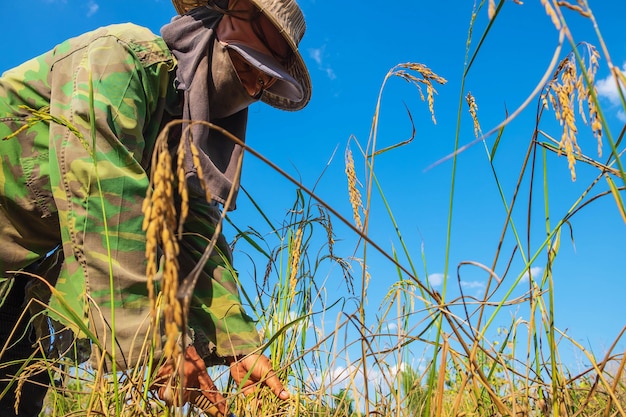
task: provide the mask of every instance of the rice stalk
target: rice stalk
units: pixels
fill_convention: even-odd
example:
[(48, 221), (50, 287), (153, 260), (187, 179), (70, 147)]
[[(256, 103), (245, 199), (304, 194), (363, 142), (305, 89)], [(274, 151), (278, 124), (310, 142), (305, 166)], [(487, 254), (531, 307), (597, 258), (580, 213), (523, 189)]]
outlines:
[[(434, 72), (424, 64), (408, 62), (396, 65), (389, 71), (384, 79), (379, 93), (369, 139), (365, 154), (368, 174), (366, 201), (363, 209), (365, 220), (362, 230), (363, 234), (367, 236), (371, 201), (373, 195), (372, 188), (376, 186), (381, 189), (375, 174), (375, 157), (387, 151), (410, 143), (412, 139), (397, 145), (393, 145), (381, 150), (377, 150), (378, 124), (382, 95), (388, 80), (393, 76), (400, 77), (417, 88), (421, 101), (427, 101), (432, 120), (436, 125), (436, 119), (434, 109), (434, 96), (437, 92), (434, 86), (435, 83), (443, 85), (448, 81)], [(363, 324), (366, 320), (366, 314), (363, 303), (358, 308), (359, 323), (364, 327), (358, 330), (364, 335), (361, 339), (361, 356), (363, 377), (367, 379), (368, 372), (367, 353), (371, 349), (364, 336), (368, 332)], [(371, 277), (366, 265), (367, 259), (367, 245), (373, 245), (369, 239), (365, 239), (366, 244), (363, 248), (363, 258), (361, 299), (366, 300)], [(417, 282), (423, 292), (433, 295), (431, 291), (423, 283), (418, 280), (415, 271), (411, 272), (400, 264), (395, 257), (389, 256), (389, 260), (393, 262), (398, 268)], [(368, 383), (364, 387), (363, 397), (370, 398)], [(391, 220), (395, 223), (389, 207), (381, 190), (381, 195), (389, 212)], [(365, 413), (368, 415), (370, 403), (366, 401)], [(423, 91), (424, 85), (426, 89), (426, 97)], [(415, 129), (413, 129), (412, 138), (415, 134)], [(428, 404), (425, 409), (429, 410)], [(377, 358), (373, 359), (378, 362)]]

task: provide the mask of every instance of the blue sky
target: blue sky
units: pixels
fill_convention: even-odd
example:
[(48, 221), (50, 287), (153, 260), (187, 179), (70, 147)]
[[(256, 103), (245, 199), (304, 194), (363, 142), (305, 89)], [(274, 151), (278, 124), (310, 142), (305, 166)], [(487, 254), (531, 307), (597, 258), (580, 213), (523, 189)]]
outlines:
[[(438, 86), (435, 100), (436, 126), (432, 123), (427, 105), (420, 100), (417, 88), (397, 78), (390, 80), (383, 94), (378, 135), (380, 148), (405, 140), (412, 134), (405, 106), (411, 111), (417, 134), (412, 144), (382, 155), (376, 162), (376, 171), (422, 279), (425, 275), (421, 262), (423, 249), (432, 285), (440, 282), (444, 273), (452, 165), (450, 161), (425, 169), (453, 151), (460, 98), (470, 91), (478, 103), (478, 117), (485, 132), (500, 123), (506, 111), (513, 112), (535, 88), (549, 64), (559, 38), (538, 0), (526, 0), (523, 5), (506, 2), (461, 91), (461, 80), (473, 1), (442, 2), (411, 0), (388, 2), (365, 0), (299, 0), (309, 27), (300, 48), (313, 78), (313, 97), (308, 107), (297, 113), (282, 112), (257, 103), (251, 109), (247, 143), (309, 187), (319, 182), (316, 189), (320, 196), (350, 219), (350, 210), (342, 157), (350, 136), (366, 145), (381, 83), (388, 71), (398, 63), (421, 62), (449, 81), (445, 86)], [(556, 290), (556, 324), (579, 342), (601, 355), (626, 323), (623, 301), (626, 290), (622, 250), (626, 229), (610, 196), (590, 205), (571, 221), (574, 241), (564, 232), (554, 274)], [(68, 37), (111, 23), (132, 22), (146, 26), (157, 32), (175, 12), (169, 0), (98, 1), (56, 0), (3, 3), (3, 50), (2, 71), (47, 50)], [(484, 145), (480, 143), (458, 156), (448, 275), (451, 295), (457, 283), (457, 265), (465, 260), (491, 266), (506, 213), (487, 160)], [(505, 130), (494, 164), (506, 197), (510, 201), (534, 127), (536, 100)], [(242, 182), (273, 220), (279, 223), (294, 200), (294, 190), (290, 184), (253, 157), (247, 157)], [(572, 183), (565, 159), (548, 153), (551, 221), (554, 225), (595, 177), (595, 171), (578, 163), (578, 180)], [(614, 64), (626, 68), (626, 33), (623, 28), (626, 4), (623, 0), (589, 0)], [(603, 55), (598, 73), (598, 89), (615, 138), (625, 121)], [(371, 232), (373, 239), (387, 249), (398, 245), (396, 235), (378, 199), (373, 206)], [(545, 237), (541, 177), (536, 182), (531, 238), (533, 251)], [(383, 294), (397, 277), (393, 267), (381, 261), (371, 266), (373, 294)], [(590, 21), (568, 11), (566, 17), (576, 40), (598, 44)], [(487, 275), (476, 267), (461, 267), (464, 291), (483, 291)], [(244, 198), (231, 218), (242, 227), (262, 223)], [(584, 153), (597, 158), (596, 143), (587, 129), (580, 128), (579, 143)], [(462, 145), (474, 139), (471, 120), (463, 106), (459, 140)], [(472, 51), (488, 22), (486, 7), (477, 14)], [(525, 237), (526, 211), (520, 205), (513, 218)], [(509, 237), (496, 271), (501, 274), (512, 249)], [(347, 246), (356, 239), (346, 231), (337, 228)], [(558, 125), (545, 123), (545, 130), (558, 138)], [(605, 140), (603, 161), (610, 151)], [(364, 180), (362, 160), (357, 173)], [(520, 198), (526, 203), (528, 191), (522, 191)], [(533, 266), (541, 273), (546, 262)], [(513, 266), (521, 271), (517, 254)], [(566, 43), (561, 57), (571, 50)], [(553, 121), (553, 112), (544, 117)], [(606, 181), (598, 189), (606, 190)]]

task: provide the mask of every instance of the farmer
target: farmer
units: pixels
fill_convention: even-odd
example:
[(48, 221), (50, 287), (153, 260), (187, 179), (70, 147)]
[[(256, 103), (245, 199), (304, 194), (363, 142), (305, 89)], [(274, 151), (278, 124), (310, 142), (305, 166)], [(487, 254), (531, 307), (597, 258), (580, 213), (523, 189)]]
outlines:
[[(185, 121), (208, 121), (244, 140), (248, 106), (258, 100), (280, 109), (299, 110), (309, 102), (311, 91), (310, 77), (297, 47), (306, 27), (296, 0), (172, 0), (179, 15), (162, 28), (160, 37), (141, 27), (130, 24), (108, 26), (63, 42), (51, 51), (2, 74), (0, 84), (0, 173), (0, 395), (29, 356), (73, 356), (77, 362), (102, 358), (110, 371), (113, 357), (117, 371), (144, 365), (146, 340), (151, 340), (150, 307), (146, 279), (146, 234), (143, 229), (142, 203), (148, 190), (153, 148), (158, 135), (170, 121), (182, 120), (168, 131), (172, 159), (185, 132), (200, 151), (196, 159), (188, 152), (182, 160), (189, 192), (189, 211), (180, 243), (179, 278), (185, 278), (197, 264), (213, 234), (222, 210), (234, 210), (241, 147), (218, 130)], [(282, 400), (290, 396), (276, 376), (268, 358), (259, 351), (260, 341), (254, 324), (242, 308), (227, 243), (221, 234), (214, 252), (202, 270), (194, 290), (182, 346), (184, 353), (184, 386), (204, 389), (202, 393), (224, 413), (224, 401), (205, 371), (207, 366), (229, 364), (232, 378), (246, 389), (263, 382)], [(47, 373), (42, 371), (21, 387), (21, 400), (15, 414), (15, 383), (0, 400), (0, 416), (37, 416), (50, 381)], [(162, 382), (178, 369), (172, 361), (163, 364), (157, 374)], [(167, 401), (176, 402), (162, 387), (157, 391)], [(206, 184), (212, 200), (208, 201), (202, 184)], [(190, 399), (187, 391), (179, 403)]]

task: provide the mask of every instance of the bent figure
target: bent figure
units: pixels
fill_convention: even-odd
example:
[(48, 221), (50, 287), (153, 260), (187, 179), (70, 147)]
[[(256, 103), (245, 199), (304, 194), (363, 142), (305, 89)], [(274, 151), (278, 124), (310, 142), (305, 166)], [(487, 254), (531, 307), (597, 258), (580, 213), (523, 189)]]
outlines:
[[(29, 357), (72, 356), (78, 363), (90, 359), (119, 370), (145, 365), (145, 342), (152, 337), (146, 270), (148, 266), (142, 204), (150, 185), (155, 143), (165, 127), (173, 160), (182, 164), (189, 195), (188, 210), (178, 254), (179, 277), (185, 277), (196, 267), (215, 232), (222, 210), (234, 210), (243, 147), (219, 131), (190, 121), (209, 121), (244, 141), (249, 105), (259, 100), (280, 109), (298, 110), (307, 105), (312, 91), (308, 71), (297, 48), (306, 28), (302, 14), (295, 0), (172, 0), (179, 15), (161, 29), (161, 37), (133, 24), (110, 25), (66, 41), (48, 52), (4, 73), (0, 79), (0, 298), (0, 388), (7, 393), (0, 399), (1, 416), (38, 416), (49, 379), (47, 374), (35, 373), (21, 389), (29, 391), (29, 401), (20, 401), (15, 411), (15, 384), (11, 382)], [(290, 396), (273, 372), (269, 359), (259, 352), (260, 341), (254, 323), (242, 308), (228, 244), (220, 233), (214, 251), (201, 270), (189, 306), (183, 349), (184, 386), (205, 389), (201, 392), (225, 414), (224, 400), (206, 373), (206, 366), (229, 364), (234, 381), (247, 385), (263, 382), (282, 400)], [(199, 153), (178, 159), (175, 151), (181, 140), (193, 142)], [(158, 379), (166, 380), (179, 369), (169, 361), (158, 370)], [(189, 400), (189, 392), (181, 399), (163, 398), (174, 403)], [(181, 206), (180, 200), (172, 196), (172, 205)], [(158, 394), (168, 398), (162, 385)]]

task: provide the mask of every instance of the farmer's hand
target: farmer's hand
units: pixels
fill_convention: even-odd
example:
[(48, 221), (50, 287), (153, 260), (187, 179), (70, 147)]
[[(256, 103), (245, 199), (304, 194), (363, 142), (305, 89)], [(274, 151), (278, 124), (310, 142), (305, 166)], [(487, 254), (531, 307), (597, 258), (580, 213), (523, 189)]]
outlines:
[[(226, 410), (225, 405), (225, 399), (218, 390), (213, 381), (208, 374), (206, 365), (193, 346), (189, 346), (185, 351), (183, 359), (184, 363), (174, 363), (174, 361), (169, 361), (162, 365), (158, 371), (156, 379), (153, 387), (158, 388), (158, 396), (169, 405), (179, 406), (190, 401), (195, 402), (193, 398), (202, 395), (215, 405), (221, 414), (224, 415)], [(176, 383), (179, 379), (180, 368), (177, 366), (182, 366), (183, 381), (180, 383), (184, 386), (182, 399), (179, 399), (180, 393), (180, 386)]]
[(266, 356), (258, 354), (253, 354), (237, 359), (231, 358), (230, 369), (234, 381), (238, 384), (245, 394), (250, 394), (259, 383), (270, 388), (276, 396), (282, 400), (286, 400), (291, 396), (285, 388), (276, 375), (269, 360)]

